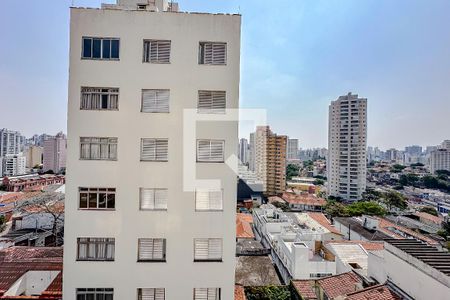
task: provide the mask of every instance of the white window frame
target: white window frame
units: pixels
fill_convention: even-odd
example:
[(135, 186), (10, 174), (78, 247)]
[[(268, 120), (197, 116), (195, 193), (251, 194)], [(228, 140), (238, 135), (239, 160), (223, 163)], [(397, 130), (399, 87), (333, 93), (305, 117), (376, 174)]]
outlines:
[(226, 106), (227, 100), (226, 91), (208, 90), (199, 90), (198, 92), (197, 113), (214, 114), (225, 114), (226, 110)]
[[(199, 139), (197, 140), (196, 151), (196, 161), (202, 163), (223, 163), (225, 160), (225, 140), (211, 139)], [(214, 158), (213, 160), (212, 149), (213, 143), (220, 143), (222, 148), (222, 156), (220, 159)], [(208, 142), (209, 144), (209, 153), (208, 158), (201, 158), (200, 155), (200, 149), (199, 147), (202, 142)]]
[[(117, 137), (80, 137), (80, 160), (103, 160), (116, 161), (117, 159), (118, 145), (118, 141)], [(95, 157), (93, 154), (93, 146), (98, 147), (99, 151), (99, 157)], [(89, 144), (88, 155), (84, 154), (85, 149), (84, 148)], [(104, 152), (107, 147), (107, 153), (102, 153), (102, 148)]]
[[(110, 110), (117, 111), (119, 108), (119, 88), (107, 87), (90, 87), (83, 86), (81, 89), (80, 110), (97, 110), (106, 111)], [(107, 108), (102, 108), (103, 95), (107, 97)]]
[[(169, 149), (169, 142), (167, 138), (141, 138), (140, 155), (140, 161), (145, 162), (166, 162), (168, 161)], [(143, 145), (147, 142), (148, 143), (153, 142), (155, 143), (153, 157), (144, 157), (144, 153), (143, 152), (145, 145)], [(158, 156), (158, 151), (160, 151), (163, 149), (158, 149), (165, 146), (164, 143), (167, 145), (167, 151), (164, 156), (164, 154), (159, 154)]]
[[(165, 238), (139, 238), (138, 241), (138, 257), (137, 261), (140, 262), (166, 262), (166, 246), (167, 242)], [(152, 244), (151, 253), (152, 258), (145, 258), (141, 256), (141, 246), (143, 242), (151, 243)], [(155, 258), (155, 243), (158, 242), (162, 242), (162, 258)], [(149, 251), (151, 250), (146, 250)]]
[(137, 293), (137, 300), (165, 300), (165, 288), (138, 288)]
[[(194, 238), (194, 262), (223, 262), (223, 238)], [(218, 246), (219, 247), (220, 255), (213, 252), (218, 250), (213, 248)], [(201, 251), (207, 252), (204, 258)]]
[[(195, 194), (195, 210), (200, 212), (215, 211), (223, 211), (223, 193), (224, 193), (223, 189), (217, 190), (200, 189), (196, 189)], [(212, 205), (211, 200), (212, 199), (216, 197), (219, 192), (220, 194), (220, 205)], [(202, 208), (201, 205), (202, 200), (201, 197), (208, 197), (208, 199), (207, 208)], [(207, 196), (204, 194), (208, 194)]]
[(193, 293), (193, 299), (196, 300), (221, 300), (221, 288), (194, 288)]
[[(171, 40), (146, 39), (144, 40), (143, 53), (143, 63), (164, 64), (170, 64), (171, 58)], [(155, 57), (156, 58), (152, 59), (152, 44), (155, 44), (155, 51), (156, 49)], [(164, 55), (164, 54), (167, 50), (164, 50), (163, 47), (167, 47), (168, 44), (168, 52), (168, 57), (160, 57)], [(159, 55), (162, 51), (163, 55)]]
[[(140, 210), (145, 211), (167, 211), (169, 195), (168, 189), (166, 188), (140, 188), (139, 193), (139, 206)], [(153, 194), (152, 196), (153, 208), (144, 208), (143, 205), (143, 197), (145, 192), (151, 193)], [(165, 205), (156, 205), (161, 202), (161, 199), (157, 199), (158, 192), (162, 192), (161, 191), (166, 193)]]
[[(142, 89), (141, 96), (141, 112), (146, 113), (170, 113), (170, 89)], [(145, 93), (154, 93), (151, 98), (150, 103), (146, 103), (145, 100), (149, 100), (149, 96), (145, 97)]]
[[(115, 261), (115, 238), (93, 237), (78, 237), (77, 240), (77, 261)], [(84, 244), (86, 248), (85, 250), (81, 250), (81, 248)], [(101, 252), (102, 256), (97, 256)], [(90, 256), (91, 253), (94, 253), (94, 255)], [(81, 255), (85, 252), (85, 256)], [(92, 251), (91, 247), (94, 247)]]
[(87, 300), (87, 296), (94, 296), (94, 300), (106, 299), (107, 300), (112, 300), (114, 296), (114, 288), (77, 288), (76, 291), (76, 299), (78, 299), (78, 296), (83, 295), (85, 300), (86, 298)]
[[(81, 59), (86, 60), (102, 60), (119, 61), (120, 59), (120, 54), (121, 52), (120, 47), (121, 41), (120, 43), (120, 38), (102, 37), (83, 36), (82, 38), (81, 47)], [(84, 40), (86, 39), (90, 39), (91, 41), (91, 56), (89, 57), (85, 57), (84, 54)], [(98, 58), (94, 58), (93, 55), (94, 39), (99, 40), (101, 41), (100, 46), (100, 57)], [(104, 41), (109, 39), (110, 43), (109, 58), (103, 58), (103, 53)], [(116, 58), (111, 58), (112, 49), (111, 45), (113, 40), (118, 42), (118, 57)]]
[[(223, 66), (227, 65), (227, 46), (228, 46), (226, 42), (216, 42), (206, 41), (202, 41), (200, 42), (199, 43), (199, 58), (198, 63), (201, 65), (214, 65), (218, 66), (223, 65)], [(222, 63), (222, 61), (218, 61), (219, 59), (215, 53), (216, 50), (217, 52), (220, 49), (214, 49), (220, 47), (224, 46), (224, 58)], [(209, 58), (208, 55), (207, 51), (211, 53)], [(210, 50), (209, 49), (206, 48), (210, 48)]]
[[(116, 188), (111, 188), (99, 187), (101, 188), (94, 187), (96, 188), (88, 187), (79, 187), (78, 192), (79, 196), (78, 198), (79, 202), (78, 203), (78, 209), (83, 210), (115, 210), (117, 196), (116, 198)], [(97, 203), (96, 207), (90, 207), (90, 194), (96, 194), (96, 199), (97, 197), (96, 203)], [(104, 209), (103, 207), (99, 207), (100, 205), (100, 200), (101, 202), (100, 195), (105, 193), (106, 197), (106, 203)], [(81, 200), (82, 194), (87, 194), (86, 197), (87, 197), (86, 202), (86, 207), (81, 207)], [(112, 198), (112, 195), (114, 195), (114, 207), (108, 207), (109, 204)]]

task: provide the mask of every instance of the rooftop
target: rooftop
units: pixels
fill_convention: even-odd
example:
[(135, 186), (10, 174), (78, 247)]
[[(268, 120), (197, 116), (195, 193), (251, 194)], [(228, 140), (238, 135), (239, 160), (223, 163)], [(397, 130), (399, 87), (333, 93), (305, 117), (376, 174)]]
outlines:
[(443, 221), (442, 219), (438, 217), (425, 212), (417, 212), (413, 214), (421, 219), (427, 220), (432, 222), (438, 225), (440, 225)]
[(380, 241), (378, 242), (373, 242), (354, 240), (338, 240), (340, 241), (334, 240), (330, 240), (332, 241), (325, 241), (325, 244), (357, 244), (359, 245), (367, 251), (374, 251), (383, 250), (384, 248), (384, 243)]
[(378, 300), (399, 300), (402, 298), (396, 294), (392, 291), (385, 285), (375, 285), (359, 291), (352, 293), (349, 294), (343, 299), (348, 300), (371, 300), (369, 299)]
[(235, 285), (234, 296), (234, 300), (246, 300), (245, 292), (244, 287), (239, 285)]
[(286, 193), (286, 192), (282, 194), (281, 198), (290, 204), (299, 204), (317, 206), (322, 206), (326, 205), (326, 201), (323, 199), (310, 194), (302, 194)]
[(281, 285), (280, 281), (271, 259), (267, 256), (239, 256), (237, 260), (235, 276), (235, 282), (240, 285), (247, 286), (254, 286), (277, 285)]
[(253, 223), (253, 218), (251, 214), (240, 213), (236, 213), (236, 237), (239, 238), (248, 238), (252, 239), (255, 238), (252, 227), (251, 223)]
[(345, 273), (324, 278), (317, 280), (317, 282), (321, 287), (326, 295), (330, 298), (334, 298), (335, 297), (349, 294), (353, 292), (357, 291), (362, 284), (362, 280), (353, 272)]
[(384, 233), (377, 230), (370, 230), (364, 227), (362, 224), (361, 220), (359, 220), (353, 217), (336, 217), (335, 216), (334, 221), (339, 223), (348, 228), (350, 226), (351, 230), (357, 233), (365, 239), (369, 241), (379, 241), (390, 238), (390, 236)]
[(315, 284), (314, 280), (293, 280), (292, 283), (294, 287), (304, 300), (313, 300), (318, 299), (316, 294), (315, 291), (314, 284)]

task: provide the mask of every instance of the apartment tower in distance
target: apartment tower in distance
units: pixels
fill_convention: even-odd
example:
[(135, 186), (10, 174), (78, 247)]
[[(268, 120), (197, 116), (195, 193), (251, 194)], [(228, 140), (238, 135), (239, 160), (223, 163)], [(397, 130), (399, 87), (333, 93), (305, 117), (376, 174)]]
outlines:
[(65, 169), (66, 165), (66, 161), (67, 141), (66, 136), (60, 131), (55, 137), (51, 137), (44, 141), (43, 154), (43, 171), (45, 172), (51, 170), (56, 173), (60, 172), (60, 171)]
[(281, 136), (276, 134), (271, 131), (269, 126), (257, 126), (256, 131), (251, 137), (251, 141), (255, 144), (249, 147), (254, 150), (254, 167), (257, 178), (263, 182), (263, 190), (266, 195), (275, 195), (285, 191), (286, 183), (286, 160), (287, 136)]
[(328, 172), (328, 192), (329, 196), (339, 197), (344, 200), (349, 201), (356, 201), (361, 199), (366, 187), (366, 170), (367, 164), (366, 159), (367, 137), (367, 99), (361, 98), (350, 93), (345, 96), (340, 96), (337, 100), (332, 102), (329, 108), (329, 132), (328, 141), (329, 145), (328, 152), (327, 168)]
[[(117, 5), (102, 5), (101, 9), (71, 8), (68, 136), (63, 295), (65, 300), (92, 299), (119, 300), (142, 299), (174, 300), (187, 299), (230, 300), (234, 294), (236, 175), (225, 160), (238, 154), (238, 122), (194, 121), (195, 136), (186, 143), (186, 111), (200, 119), (227, 118), (226, 109), (239, 107), (240, 15), (178, 12), (178, 4), (160, 0), (118, 0)], [(185, 182), (192, 180), (215, 180), (220, 183), (220, 189), (186, 188)], [(197, 178), (184, 177), (186, 160), (193, 168)], [(192, 159), (185, 160), (186, 147), (192, 150)]]

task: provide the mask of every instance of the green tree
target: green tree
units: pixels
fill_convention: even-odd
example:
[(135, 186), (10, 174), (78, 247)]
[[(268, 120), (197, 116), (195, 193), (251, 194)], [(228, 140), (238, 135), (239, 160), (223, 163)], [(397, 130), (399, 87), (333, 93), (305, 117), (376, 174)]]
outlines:
[(395, 164), (391, 167), (390, 171), (394, 173), (399, 173), (407, 167), (402, 165), (396, 164)]
[(314, 182), (315, 185), (324, 185), (325, 181), (322, 179), (316, 179)]
[(390, 192), (386, 192), (383, 196), (383, 200), (384, 202), (388, 207), (391, 211), (392, 207), (396, 207), (402, 210), (406, 209), (408, 205), (406, 200), (403, 195), (398, 192), (392, 191), (388, 191)]
[(291, 300), (291, 295), (287, 286), (263, 286), (261, 287), (245, 287), (245, 291), (247, 300)]
[(400, 176), (399, 183), (403, 186), (413, 186), (417, 185), (419, 181), (419, 177), (417, 175), (413, 174), (403, 174)]
[(438, 213), (436, 209), (430, 206), (425, 206), (420, 209), (420, 212), (424, 212), (435, 216), (438, 216)]
[(387, 214), (387, 213), (386, 209), (382, 207), (382, 206), (375, 202), (369, 202), (359, 201), (361, 202), (356, 202), (349, 205), (347, 208), (348, 215), (353, 216), (369, 215), (374, 216), (383, 216)]
[(287, 180), (291, 180), (293, 176), (298, 176), (299, 168), (299, 166), (294, 164), (288, 164), (286, 168), (286, 176)]
[(284, 202), (278, 201), (273, 202), (272, 203), (275, 207), (279, 208), (284, 211), (290, 211), (290, 209), (289, 204), (283, 201)]
[(324, 208), (326, 214), (332, 217), (332, 218), (337, 217), (345, 217), (349, 216), (349, 214), (345, 205), (339, 202), (332, 200), (330, 201), (328, 201)]

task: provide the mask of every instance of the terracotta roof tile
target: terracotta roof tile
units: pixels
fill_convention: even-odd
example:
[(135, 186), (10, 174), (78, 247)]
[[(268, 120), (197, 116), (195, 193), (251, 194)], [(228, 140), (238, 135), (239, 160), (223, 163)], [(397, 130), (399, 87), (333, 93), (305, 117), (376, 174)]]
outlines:
[(393, 223), (387, 220), (382, 218), (378, 218), (379, 222), (379, 225), (378, 230), (394, 238), (400, 239), (404, 239), (405, 237), (398, 233), (392, 231), (391, 228), (394, 228), (416, 238), (417, 239), (421, 240), (431, 245), (436, 245), (440, 243), (410, 229)]
[(251, 214), (247, 214), (239, 213), (236, 216), (236, 237), (239, 238), (255, 238), (252, 227), (251, 223), (253, 223), (253, 218)]
[(342, 235), (338, 229), (334, 227), (324, 214), (320, 213), (310, 212), (308, 212), (308, 215), (317, 222), (321, 225), (327, 229), (331, 232), (340, 235)]
[(302, 194), (286, 193), (286, 192), (282, 194), (281, 198), (287, 202), (291, 204), (302, 204), (307, 205), (322, 206), (326, 205), (326, 200), (323, 199), (311, 194)]
[(234, 295), (234, 299), (237, 300), (246, 300), (245, 292), (243, 287), (238, 285), (235, 285)]
[(312, 280), (295, 280), (291, 282), (295, 288), (302, 298), (302, 299), (307, 300), (313, 300), (318, 299), (316, 294), (314, 290), (314, 281)]
[(346, 295), (348, 296), (344, 299), (347, 300), (398, 300), (402, 299), (399, 296), (389, 289), (384, 285), (377, 285)]
[(443, 220), (437, 216), (435, 216), (425, 212), (416, 212), (414, 215), (418, 216), (420, 219), (424, 219), (430, 221), (439, 225), (443, 222)]
[(356, 291), (357, 289), (356, 285), (362, 283), (361, 279), (353, 272), (350, 272), (337, 275), (324, 278), (317, 280), (318, 283), (323, 290), (326, 295), (330, 298), (334, 298), (338, 296), (343, 296)]

